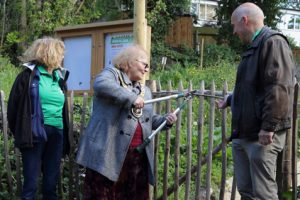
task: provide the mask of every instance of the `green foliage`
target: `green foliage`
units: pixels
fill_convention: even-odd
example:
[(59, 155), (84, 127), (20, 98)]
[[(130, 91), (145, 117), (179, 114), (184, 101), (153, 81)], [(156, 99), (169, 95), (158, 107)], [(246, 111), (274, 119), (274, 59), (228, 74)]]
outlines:
[[(146, 16), (148, 24), (152, 27), (152, 42), (156, 42), (163, 41), (168, 30), (170, 25), (177, 16), (181, 16), (189, 13), (190, 0), (146, 0)], [(101, 20), (115, 20), (122, 19), (133, 18), (134, 12), (134, 1), (126, 0), (118, 0), (113, 2), (110, 0), (99, 0), (96, 4), (97, 9), (102, 13), (106, 13), (101, 18)]]
[(284, 0), (282, 3), (282, 7), (283, 7), (291, 9), (300, 9), (300, 5), (299, 0), (291, 0), (293, 1), (289, 0)]
[(204, 80), (208, 88), (214, 79), (217, 89), (218, 87), (220, 91), (223, 87), (224, 81), (227, 80), (229, 89), (233, 89), (236, 71), (236, 65), (229, 63), (220, 63), (214, 67), (205, 68), (201, 69), (197, 66), (193, 66), (184, 68), (179, 63), (171, 65), (173, 66), (168, 67), (168, 70), (163, 70), (161, 69), (157, 70), (151, 74), (151, 79), (156, 80), (161, 80), (162, 85), (166, 86), (170, 78), (176, 86), (181, 79), (183, 82), (185, 87), (187, 87), (188, 81), (192, 81), (193, 85), (198, 88), (200, 81)]
[[(158, 80), (162, 83), (162, 88), (166, 88), (169, 81), (171, 81), (175, 91), (178, 86), (179, 81), (182, 81), (184, 88), (188, 88), (188, 84), (191, 80), (194, 89), (199, 88), (200, 82), (204, 79), (206, 86), (205, 88), (209, 90), (213, 80), (218, 91), (222, 90), (225, 79), (228, 84), (228, 91), (232, 90), (234, 85), (236, 70), (235, 62), (236, 56), (230, 56), (231, 52), (225, 47), (213, 46), (208, 46), (206, 50), (208, 54), (207, 59), (212, 56), (211, 60), (205, 61), (207, 67), (201, 69), (194, 63), (189, 65), (183, 66), (178, 62), (166, 67), (166, 69), (159, 68), (152, 72), (150, 79), (154, 80)], [(180, 165), (179, 170), (182, 177), (185, 173), (186, 168), (187, 142), (187, 110), (184, 108), (182, 115), (183, 116), (181, 124), (180, 135)], [(199, 101), (193, 101), (192, 126), (192, 167), (197, 165), (197, 138), (198, 115), (197, 111), (199, 107)], [(221, 168), (222, 158), (221, 153), (218, 153), (213, 160), (212, 175), (212, 186), (216, 192), (213, 195), (218, 197), (219, 185), (221, 178)], [(209, 106), (209, 99), (206, 99), (204, 105), (205, 109), (204, 118), (203, 143), (202, 148), (204, 157), (208, 151), (208, 140)], [(215, 148), (216, 145), (221, 143), (221, 111), (217, 110), (215, 114), (215, 125), (213, 142)], [(160, 163), (159, 174), (163, 173), (162, 167), (165, 142), (165, 134), (160, 134), (160, 140), (159, 159), (158, 163)], [(170, 166), (168, 170), (168, 181), (171, 186), (174, 182), (174, 173), (175, 167), (174, 158), (170, 157)], [(228, 147), (227, 152), (228, 164), (227, 171), (228, 176), (232, 175), (233, 171), (232, 162), (232, 157), (230, 149)], [(171, 129), (170, 137), (171, 135), (170, 155), (174, 155), (175, 148), (175, 130)], [(203, 166), (202, 175), (202, 185), (205, 185), (206, 175), (206, 166)], [(230, 133), (230, 113), (227, 118), (227, 137)], [(182, 200), (184, 196), (184, 186), (180, 186), (179, 191)], [(158, 180), (159, 188), (162, 188), (163, 178), (161, 175)], [(168, 56), (176, 55), (176, 52), (168, 52)], [(191, 188), (195, 188), (195, 181), (191, 181)], [(174, 110), (176, 106), (174, 103), (172, 107)], [(197, 175), (192, 175), (193, 180)], [(191, 196), (196, 195), (191, 192)], [(220, 51), (216, 50), (220, 47)], [(162, 194), (161, 190), (158, 194)], [(218, 56), (218, 51), (220, 55)]]
[(10, 90), (15, 79), (17, 75), (20, 71), (20, 69), (15, 67), (15, 66), (10, 63), (9, 59), (4, 57), (0, 57), (0, 90), (3, 90), (6, 96), (6, 100), (7, 99), (10, 92)]
[(193, 64), (197, 64), (198, 60), (198, 56), (196, 52), (192, 49), (186, 46), (183, 46), (179, 48), (172, 48), (166, 45), (166, 44), (162, 42), (158, 42), (153, 44), (151, 51), (152, 56), (151, 64), (153, 69), (157, 69), (161, 67), (161, 58), (164, 56), (171, 60), (174, 63), (179, 63), (184, 67), (190, 66), (193, 62)]
[(286, 36), (287, 38), (290, 46), (292, 50), (296, 49), (297, 47), (297, 43), (294, 38), (287, 35)]
[(34, 31), (30, 33), (29, 38), (35, 39), (44, 35), (49, 35), (53, 34), (53, 30), (57, 27), (66, 25), (70, 25), (86, 23), (90, 22), (98, 18), (101, 14), (95, 9), (95, 1), (91, 0), (86, 0), (82, 5), (78, 2), (62, 0), (48, 1), (43, 2), (41, 6), (37, 5), (35, 0), (32, 0), (28, 2), (27, 14), (28, 18), (28, 23), (27, 28)]
[(177, 16), (181, 16), (189, 13), (189, 9), (190, 1), (188, 0), (148, 0), (147, 3), (147, 15), (146, 17), (148, 21), (148, 24), (153, 28), (152, 31), (152, 40), (155, 44), (155, 42), (163, 41), (169, 29), (170, 25)]
[[(163, 68), (161, 61), (162, 57), (167, 57), (168, 61), (166, 68), (176, 66), (184, 68), (187, 67), (193, 67), (197, 68), (200, 64), (201, 55), (200, 55), (193, 49), (186, 46), (182, 46), (179, 48), (172, 48), (168, 46), (162, 42), (158, 42), (153, 44), (152, 48), (151, 57), (152, 57), (151, 61), (151, 65), (154, 70), (158, 69), (158, 70)], [(204, 46), (203, 57), (203, 68), (218, 66), (227, 65), (235, 65), (236, 62), (239, 61), (239, 55), (233, 50), (229, 47), (225, 45), (208, 44)], [(175, 74), (175, 79), (179, 75), (178, 71), (176, 76)]]
[(239, 59), (239, 55), (233, 50), (229, 47), (225, 45), (207, 44), (204, 49), (203, 62), (203, 66), (206, 67), (212, 67), (217, 65), (220, 63), (225, 63), (231, 65), (238, 61)]
[(2, 47), (1, 48), (1, 52), (2, 50), (3, 54), (9, 56), (10, 60), (12, 63), (13, 64), (18, 64), (18, 54), (19, 56), (22, 52), (22, 49), (20, 45), (17, 44), (19, 44), (23, 41), (25, 40), (25, 36), (20, 33), (21, 32), (16, 31), (12, 31), (12, 32), (7, 33), (6, 38)]
[[(16, 188), (16, 162), (14, 156), (11, 155), (14, 155), (13, 144), (12, 140), (9, 140), (7, 146), (8, 144), (9, 152), (9, 158), (11, 165), (12, 169), (11, 174), (8, 174), (7, 167), (5, 163), (4, 150), (0, 155), (0, 199), (9, 199), (14, 200), (19, 199), (15, 195), (10, 193), (8, 188), (8, 178), (7, 180), (8, 175), (12, 177), (13, 184), (12, 182), (13, 188), (12, 188), (15, 192)], [(0, 149), (3, 150), (4, 148), (4, 135), (2, 131), (0, 129)]]
[[(105, 15), (102, 15), (100, 16), (101, 20), (106, 21), (110, 21), (123, 19), (129, 17), (129, 13), (132, 17), (132, 11), (131, 4), (129, 4), (129, 1), (115, 1), (113, 2), (109, 0), (97, 0), (96, 3), (96, 9), (101, 13), (105, 13)], [(122, 6), (123, 4), (123, 9), (121, 8)]]
[(153, 9), (147, 13), (147, 19), (150, 26), (153, 27), (152, 37), (153, 41), (154, 42), (163, 40), (168, 30), (169, 26), (169, 25), (172, 21), (172, 18), (167, 9), (167, 5), (164, 0), (159, 0), (153, 5)]
[[(7, 17), (5, 23), (5, 32), (4, 45), (1, 47), (2, 53), (8, 55), (13, 63), (17, 65), (17, 58), (22, 52), (24, 48), (34, 40), (45, 35), (53, 35), (54, 29), (61, 26), (78, 24), (87, 23), (92, 21), (98, 19), (100, 15), (99, 11), (95, 9), (95, 0), (75, 1), (64, 0), (42, 1), (30, 0), (26, 1), (26, 7), (22, 6), (21, 1), (14, 1), (7, 1), (7, 6), (6, 13)], [(4, 12), (1, 9), (0, 12)]]
[(256, 4), (263, 10), (265, 17), (265, 24), (275, 29), (277, 24), (280, 20), (281, 12), (280, 14), (279, 8), (280, 10), (280, 5), (286, 1), (278, 0), (272, 0), (264, 1), (262, 0), (258, 1), (254, 0), (250, 1), (246, 0), (221, 0), (218, 2), (217, 15), (218, 23), (217, 23), (220, 28), (219, 27), (218, 41), (221, 43), (227, 42), (234, 50), (240, 51), (242, 46), (242, 45), (238, 38), (232, 36), (233, 30), (230, 23), (231, 15), (235, 8), (241, 4), (247, 2), (252, 2)]

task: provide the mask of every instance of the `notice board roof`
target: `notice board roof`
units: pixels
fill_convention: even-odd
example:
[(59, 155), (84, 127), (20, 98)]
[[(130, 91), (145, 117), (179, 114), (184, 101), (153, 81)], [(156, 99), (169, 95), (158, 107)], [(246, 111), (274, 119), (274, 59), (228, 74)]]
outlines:
[(132, 19), (129, 19), (125, 20), (120, 20), (105, 22), (97, 22), (86, 24), (77, 25), (69, 26), (59, 27), (55, 29), (55, 32), (64, 32), (82, 30), (97, 29), (103, 27), (117, 26), (129, 24), (133, 24), (134, 22), (134, 20)]

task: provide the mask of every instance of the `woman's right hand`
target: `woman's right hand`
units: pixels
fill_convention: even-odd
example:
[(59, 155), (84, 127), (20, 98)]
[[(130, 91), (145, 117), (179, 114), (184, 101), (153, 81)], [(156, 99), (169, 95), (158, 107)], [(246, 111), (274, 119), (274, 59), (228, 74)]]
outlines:
[(139, 109), (144, 107), (144, 99), (142, 97), (138, 96), (138, 97), (135, 101), (133, 105), (134, 105), (135, 108), (139, 108)]

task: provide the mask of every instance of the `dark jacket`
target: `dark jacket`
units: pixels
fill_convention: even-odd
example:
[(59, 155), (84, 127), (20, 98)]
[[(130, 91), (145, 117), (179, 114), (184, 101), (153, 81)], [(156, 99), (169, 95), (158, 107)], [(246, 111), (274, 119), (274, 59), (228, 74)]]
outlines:
[[(43, 117), (39, 99), (37, 100), (31, 99), (31, 92), (39, 92), (34, 86), (37, 82), (33, 81), (37, 75), (36, 65), (29, 63), (24, 64), (27, 68), (22, 71), (16, 78), (11, 90), (9, 97), (8, 104), (8, 108), (7, 112), (9, 128), (13, 135), (15, 140), (15, 146), (19, 148), (30, 147), (37, 141), (34, 136), (40, 133), (33, 133), (34, 130), (38, 130), (38, 132), (43, 128)], [(69, 153), (69, 147), (70, 145), (68, 137), (69, 123), (68, 111), (67, 98), (66, 99), (64, 104), (63, 111), (64, 137), (64, 154)], [(59, 84), (66, 97), (67, 88), (66, 82), (68, 75), (67, 71), (65, 78), (62, 77), (59, 81)]]
[(233, 138), (242, 138), (257, 139), (259, 131), (262, 129), (266, 131), (275, 132), (287, 129), (291, 127), (291, 117), (294, 88), (294, 63), (289, 45), (286, 38), (281, 34), (272, 30), (264, 26), (261, 32), (242, 55), (242, 59), (238, 67), (235, 87), (232, 97), (228, 99), (232, 110), (232, 134)]

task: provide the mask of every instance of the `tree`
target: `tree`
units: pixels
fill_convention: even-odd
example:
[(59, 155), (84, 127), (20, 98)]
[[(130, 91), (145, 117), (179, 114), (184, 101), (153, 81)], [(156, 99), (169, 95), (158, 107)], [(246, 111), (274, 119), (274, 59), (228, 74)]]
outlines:
[[(61, 26), (88, 23), (100, 20), (105, 21), (133, 18), (133, 0), (53, 0), (49, 1), (43, 0), (2, 0), (0, 3), (1, 29), (1, 39), (0, 52), (9, 56), (15, 65), (18, 61), (17, 57), (22, 53), (24, 48), (34, 40), (45, 35), (53, 35), (54, 29)], [(171, 23), (176, 17), (189, 12), (189, 8), (190, 0), (147, 0), (147, 12), (146, 16), (148, 23), (153, 27), (152, 32), (152, 41), (163, 41), (166, 34)]]
[(186, 14), (189, 14), (189, 10), (190, 2), (189, 0), (151, 0), (153, 1), (148, 0), (148, 10), (147, 17), (148, 23), (152, 28), (153, 26), (152, 33), (152, 38), (153, 42), (164, 41), (165, 37), (168, 32), (169, 28), (172, 23), (177, 17), (182, 16)]
[(23, 46), (25, 46), (32, 41), (46, 35), (53, 35), (54, 29), (60, 26), (80, 24), (92, 22), (100, 17), (99, 11), (95, 9), (96, 0), (54, 0), (50, 1), (40, 0), (10, 0), (2, 4), (1, 14), (3, 27), (2, 28), (2, 35), (1, 41), (3, 40), (1, 47), (1, 53), (9, 56), (14, 64), (17, 64), (17, 57), (23, 52)]
[(258, 5), (263, 11), (265, 15), (265, 24), (275, 29), (277, 24), (280, 20), (280, 16), (281, 14), (279, 10), (281, 7), (282, 3), (286, 1), (287, 0), (267, 0), (269, 1), (263, 0), (258, 1), (238, 0), (221, 0), (218, 2), (217, 17), (218, 21), (217, 25), (220, 26), (219, 31), (219, 33), (217, 39), (219, 43), (226, 43), (236, 50), (240, 52), (242, 44), (240, 42), (237, 37), (232, 37), (232, 34), (233, 30), (230, 22), (231, 14), (237, 6), (243, 3), (248, 2), (252, 2)]
[(2, 12), (2, 27), (1, 36), (1, 40), (0, 44), (1, 46), (3, 45), (4, 37), (5, 30), (6, 16), (6, 0), (4, 0), (2, 7), (3, 7)]
[[(163, 40), (165, 35), (166, 35), (170, 25), (175, 18), (182, 15), (189, 13), (190, 0), (147, 0), (147, 6), (146, 4), (147, 10), (146, 17), (150, 26), (153, 27), (152, 32), (152, 42)], [(133, 0), (113, 0), (115, 1), (107, 0), (98, 0), (97, 6), (101, 13), (106, 13), (100, 18), (105, 21), (108, 20), (112, 20), (133, 18)]]
[(291, 9), (298, 9), (299, 11), (300, 7), (300, 1), (298, 0), (286, 0), (285, 3), (282, 4), (283, 7)]

